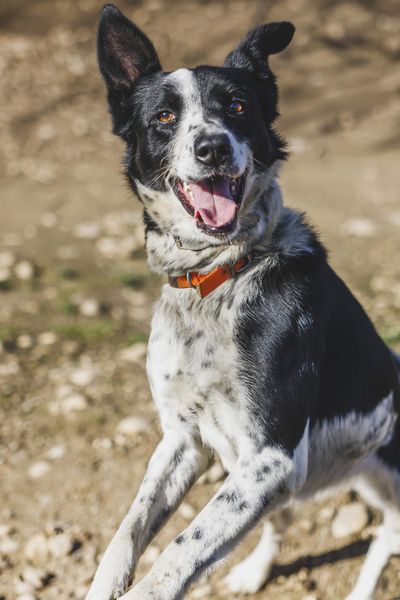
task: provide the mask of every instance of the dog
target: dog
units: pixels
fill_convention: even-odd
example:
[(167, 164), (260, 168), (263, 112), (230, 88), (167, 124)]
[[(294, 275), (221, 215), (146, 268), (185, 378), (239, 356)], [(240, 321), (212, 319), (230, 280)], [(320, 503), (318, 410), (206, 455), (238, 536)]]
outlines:
[[(147, 371), (152, 394), (159, 413), (163, 436), (151, 459), (140, 491), (102, 558), (86, 600), (179, 600), (202, 573), (215, 566), (262, 517), (266, 518), (260, 543), (249, 557), (231, 571), (225, 581), (232, 594), (256, 593), (266, 583), (288, 517), (288, 504), (311, 498), (316, 492), (348, 483), (383, 513), (383, 523), (369, 549), (362, 571), (347, 600), (371, 600), (381, 572), (392, 554), (400, 553), (400, 491), (399, 358), (383, 343), (359, 303), (328, 264), (325, 249), (304, 215), (284, 207), (277, 179), (279, 168), (286, 156), (285, 143), (273, 127), (278, 113), (278, 88), (268, 57), (285, 49), (294, 35), (294, 25), (285, 21), (256, 26), (227, 57), (222, 68), (207, 66), (163, 72), (156, 50), (145, 34), (112, 5), (104, 6), (98, 30), (98, 62), (107, 90), (113, 130), (126, 144), (124, 167), (128, 182), (143, 204), (146, 246), (150, 268), (169, 277), (154, 312), (148, 348)], [(219, 456), (227, 475), (220, 488), (191, 524), (166, 547), (145, 577), (128, 591), (140, 556), (215, 455)], [(283, 516), (276, 530), (269, 517), (280, 511)]]

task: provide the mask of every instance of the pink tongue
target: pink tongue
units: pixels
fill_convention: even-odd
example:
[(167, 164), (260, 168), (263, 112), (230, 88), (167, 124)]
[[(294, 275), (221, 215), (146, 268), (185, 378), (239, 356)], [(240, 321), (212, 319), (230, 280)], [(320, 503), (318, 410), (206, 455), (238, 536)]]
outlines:
[(192, 202), (195, 210), (195, 218), (199, 213), (203, 220), (207, 225), (215, 227), (222, 227), (232, 221), (236, 213), (237, 206), (231, 194), (229, 178), (221, 178), (214, 182), (206, 181), (195, 183), (193, 182), (189, 183), (193, 196)]

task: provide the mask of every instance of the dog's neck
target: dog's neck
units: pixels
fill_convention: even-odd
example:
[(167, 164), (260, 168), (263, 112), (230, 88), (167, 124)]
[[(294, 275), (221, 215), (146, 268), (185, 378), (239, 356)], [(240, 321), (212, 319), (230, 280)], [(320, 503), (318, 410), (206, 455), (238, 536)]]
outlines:
[(281, 218), (283, 209), (281, 192), (277, 182), (274, 178), (269, 180), (267, 186), (256, 191), (256, 195), (247, 214), (243, 217), (240, 229), (235, 239), (227, 243), (215, 242), (211, 239), (208, 245), (191, 240), (179, 239), (165, 231), (148, 229), (146, 237), (146, 246), (150, 268), (156, 272), (169, 275), (177, 275), (191, 271), (207, 272), (219, 265), (231, 264), (237, 261), (242, 256), (266, 249)]

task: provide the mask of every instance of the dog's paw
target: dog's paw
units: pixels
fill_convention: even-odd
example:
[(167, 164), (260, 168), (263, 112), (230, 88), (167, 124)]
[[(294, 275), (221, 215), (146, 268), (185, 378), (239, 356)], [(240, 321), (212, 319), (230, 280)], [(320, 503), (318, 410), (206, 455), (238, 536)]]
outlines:
[(233, 568), (224, 579), (224, 583), (232, 593), (253, 594), (259, 591), (264, 585), (267, 579), (265, 571), (261, 572), (253, 569), (250, 569), (246, 562), (242, 562)]

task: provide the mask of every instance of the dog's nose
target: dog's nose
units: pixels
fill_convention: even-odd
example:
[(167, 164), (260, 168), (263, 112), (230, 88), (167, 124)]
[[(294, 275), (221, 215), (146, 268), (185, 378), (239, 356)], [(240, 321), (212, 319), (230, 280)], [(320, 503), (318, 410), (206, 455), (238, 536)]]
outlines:
[(227, 163), (231, 156), (231, 147), (229, 139), (227, 135), (223, 133), (218, 134), (204, 135), (197, 138), (194, 145), (194, 150), (196, 158), (205, 165), (217, 167)]

